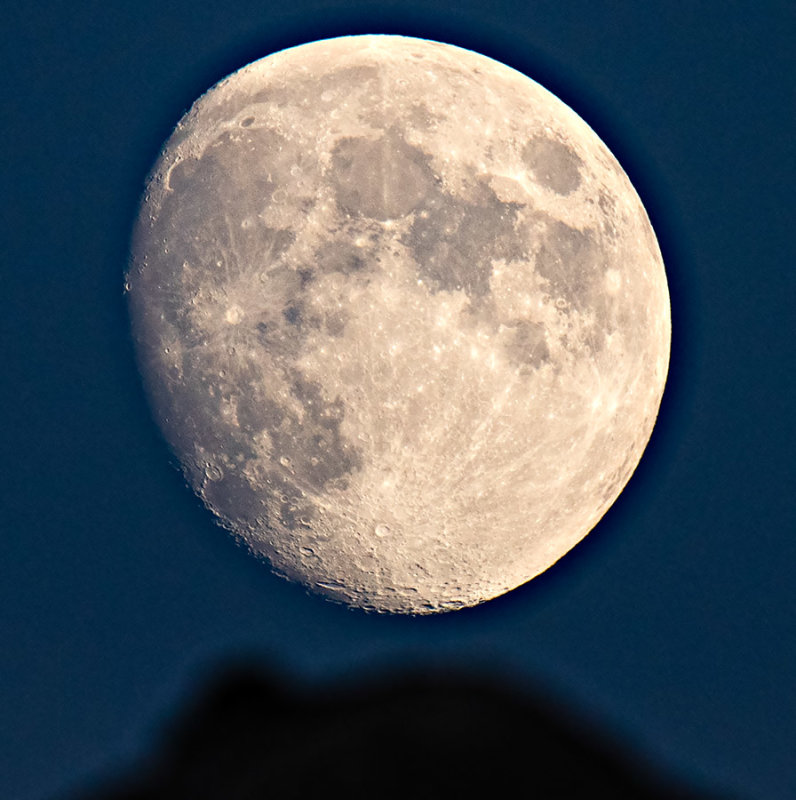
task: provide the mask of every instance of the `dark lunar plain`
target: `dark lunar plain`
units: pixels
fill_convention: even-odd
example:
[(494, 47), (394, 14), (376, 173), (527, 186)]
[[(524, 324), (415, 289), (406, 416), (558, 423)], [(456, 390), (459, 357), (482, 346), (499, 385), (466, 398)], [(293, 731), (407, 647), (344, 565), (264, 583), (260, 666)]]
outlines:
[[(439, 776), (478, 762), (516, 765), (506, 731), (525, 737), (525, 785), (550, 798), (534, 775), (534, 759), (584, 770), (599, 741), (615, 756), (708, 796), (781, 800), (796, 796), (796, 604), (794, 510), (796, 276), (792, 267), (796, 9), (787, 1), (669, 4), (558, 2), (355, 2), (101, 3), (44, 1), (3, 6), (0, 83), (3, 130), (2, 256), (3, 424), (0, 482), (3, 558), (0, 580), (0, 797), (24, 800), (123, 795), (142, 758), (189, 756), (205, 764), (248, 730), (282, 771), (273, 787), (292, 787), (286, 765), (300, 774), (333, 763), (332, 785), (368, 776), (390, 782), (373, 749), (383, 719), (385, 745), (413, 740)], [(187, 489), (150, 415), (133, 355), (122, 285), (129, 239), (145, 177), (176, 122), (201, 93), (234, 70), (276, 50), (321, 38), (358, 33), (396, 33), (443, 41), (480, 52), (527, 74), (572, 107), (603, 139), (627, 172), (648, 211), (663, 253), (672, 301), (673, 341), (669, 381), (651, 443), (626, 489), (592, 534), (532, 583), (479, 607), (425, 619), (364, 615), (319, 599), (280, 579), (234, 544)], [(551, 753), (540, 745), (561, 725), (588, 731), (587, 743)], [(375, 753), (366, 763), (329, 754), (360, 750)], [(474, 742), (469, 732), (499, 730), (502, 736)], [(457, 735), (467, 747), (451, 757)]]

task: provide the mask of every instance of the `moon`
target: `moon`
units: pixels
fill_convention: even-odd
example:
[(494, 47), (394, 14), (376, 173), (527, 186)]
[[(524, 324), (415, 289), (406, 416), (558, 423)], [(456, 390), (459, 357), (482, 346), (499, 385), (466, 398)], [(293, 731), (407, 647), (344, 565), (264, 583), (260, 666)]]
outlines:
[(259, 59), (220, 82), (195, 103), (168, 139), (148, 179), (133, 235), (126, 285), (136, 352), (154, 414), (190, 485), (225, 528), (279, 574), (335, 601), (377, 612), (427, 614), (474, 605), (525, 584), (561, 558), (593, 528), (625, 487), (651, 435), (663, 392), (670, 351), (670, 306), (663, 260), (648, 217), (625, 172), (595, 133), (566, 105), (525, 75), (480, 54), (443, 43), (389, 34), (319, 40)]

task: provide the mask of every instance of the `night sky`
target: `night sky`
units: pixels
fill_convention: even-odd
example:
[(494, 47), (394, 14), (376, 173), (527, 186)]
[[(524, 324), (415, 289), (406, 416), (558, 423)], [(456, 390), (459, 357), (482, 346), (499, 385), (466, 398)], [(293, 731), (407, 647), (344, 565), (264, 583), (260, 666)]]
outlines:
[[(766, 800), (796, 798), (796, 529), (793, 404), (796, 397), (796, 271), (794, 267), (794, 143), (796, 6), (789, 2), (490, 2), (322, 2), (318, 0), (200, 2), (43, 1), (5, 4), (0, 16), (2, 159), (2, 429), (0, 623), (0, 797), (27, 800), (63, 796), (123, 767), (149, 748), (158, 729), (219, 663), (253, 657), (311, 686), (371, 675), (388, 668), (438, 666), (476, 669), (557, 697), (640, 753), (693, 785)], [(398, 33), (449, 42), (500, 60), (538, 81), (578, 112), (617, 156), (645, 204), (661, 244), (672, 298), (673, 344), (668, 384), (650, 446), (627, 488), (590, 536), (533, 583), (478, 608), (424, 619), (367, 615), (325, 602), (274, 576), (225, 535), (186, 487), (149, 413), (129, 337), (123, 286), (129, 235), (146, 174), (178, 119), (199, 95), (230, 72), (271, 52), (317, 39), (354, 33)]]

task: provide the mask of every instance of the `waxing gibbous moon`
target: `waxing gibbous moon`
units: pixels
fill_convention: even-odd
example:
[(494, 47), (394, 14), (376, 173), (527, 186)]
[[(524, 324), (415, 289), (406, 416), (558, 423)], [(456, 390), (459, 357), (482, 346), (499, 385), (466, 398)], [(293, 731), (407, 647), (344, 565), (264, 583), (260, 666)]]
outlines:
[(193, 489), (227, 529), (278, 572), (333, 600), (381, 612), (429, 613), (473, 605), (511, 590), (549, 568), (589, 532), (622, 491), (642, 455), (657, 416), (669, 363), (670, 304), (661, 254), (644, 208), (620, 165), (588, 125), (548, 91), (515, 70), (474, 52), (445, 44), (400, 36), (368, 35), (324, 40), (281, 51), (235, 72), (201, 97), (179, 123), (151, 173), (136, 225), (126, 286), (137, 353), (154, 412)]

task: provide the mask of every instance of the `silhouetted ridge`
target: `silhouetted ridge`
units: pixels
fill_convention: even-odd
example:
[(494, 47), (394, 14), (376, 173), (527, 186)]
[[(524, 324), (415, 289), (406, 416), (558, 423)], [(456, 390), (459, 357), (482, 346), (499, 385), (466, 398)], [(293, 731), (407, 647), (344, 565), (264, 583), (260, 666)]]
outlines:
[(408, 674), (359, 687), (313, 692), (300, 691), (254, 670), (237, 670), (219, 675), (186, 712), (180, 715), (152, 760), (152, 766), (90, 794), (90, 800), (254, 800), (269, 798), (451, 798), (516, 796), (552, 800), (560, 798), (610, 798), (614, 800), (694, 800), (705, 797), (639, 765), (598, 734), (540, 699), (473, 676)]

